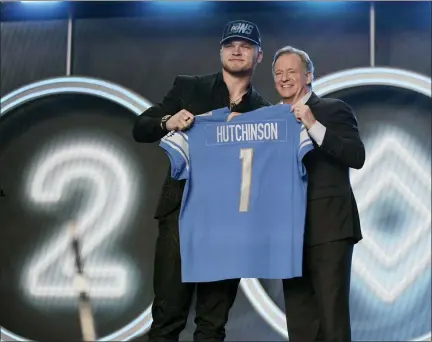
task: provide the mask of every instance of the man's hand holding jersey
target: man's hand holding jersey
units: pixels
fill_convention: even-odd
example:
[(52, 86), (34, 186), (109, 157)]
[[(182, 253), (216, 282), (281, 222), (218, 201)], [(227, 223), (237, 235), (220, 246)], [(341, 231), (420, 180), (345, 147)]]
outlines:
[(182, 131), (188, 129), (192, 124), (194, 120), (194, 115), (188, 111), (184, 109), (183, 109), (170, 117), (166, 122), (166, 130), (171, 131)]
[(311, 111), (309, 106), (304, 104), (299, 103), (292, 106), (292, 111), (297, 121), (302, 122), (306, 129), (310, 129), (314, 124), (316, 121), (315, 117)]

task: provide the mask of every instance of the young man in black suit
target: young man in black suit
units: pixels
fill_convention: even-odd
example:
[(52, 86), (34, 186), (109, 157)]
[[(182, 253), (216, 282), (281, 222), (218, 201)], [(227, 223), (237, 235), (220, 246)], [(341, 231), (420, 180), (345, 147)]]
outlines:
[[(184, 130), (189, 128), (195, 116), (218, 108), (227, 107), (236, 112), (247, 112), (271, 104), (260, 96), (252, 86), (251, 81), (255, 68), (262, 59), (261, 40), (258, 28), (254, 23), (238, 20), (227, 24), (222, 37), (220, 51), (222, 71), (214, 74), (193, 76), (177, 76), (172, 87), (161, 102), (148, 109), (137, 118), (133, 130), (134, 139), (139, 142), (155, 142), (172, 130)], [(148, 335), (150, 341), (178, 341), (180, 332), (185, 328), (195, 286), (191, 283), (182, 283), (178, 225), (180, 206), (185, 182), (171, 179), (169, 169), (168, 171), (155, 217), (159, 222), (159, 234), (156, 245), (154, 284), (155, 297), (152, 308), (153, 322)], [(225, 325), (228, 319), (229, 310), (234, 302), (240, 279), (198, 284), (194, 341), (223, 341), (225, 337)]]
[(308, 173), (308, 193), (304, 251), (304, 277), (283, 280), (287, 323), (290, 342), (311, 342), (316, 341), (351, 342), (349, 303), (350, 276), (353, 246), (362, 239), (359, 216), (355, 199), (350, 185), (349, 168), (361, 169), (365, 161), (365, 149), (359, 134), (357, 120), (353, 111), (348, 105), (340, 100), (318, 97), (312, 90), (314, 66), (306, 52), (290, 47), (284, 47), (274, 55), (273, 66), (274, 85), (283, 102), (292, 106), (293, 115), (304, 124), (314, 144), (315, 149), (305, 156), (304, 163)]

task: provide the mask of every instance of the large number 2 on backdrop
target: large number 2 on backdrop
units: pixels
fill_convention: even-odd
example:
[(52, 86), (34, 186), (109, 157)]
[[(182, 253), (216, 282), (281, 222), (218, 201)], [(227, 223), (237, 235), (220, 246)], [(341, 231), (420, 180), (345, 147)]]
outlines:
[(240, 149), (240, 158), (242, 166), (241, 177), (240, 199), (239, 210), (241, 212), (246, 212), (249, 210), (250, 192), (252, 176), (252, 171), (253, 149), (251, 148)]
[[(77, 214), (73, 219), (82, 238), (82, 257), (91, 255), (85, 269), (90, 281), (90, 292), (93, 297), (111, 298), (122, 297), (127, 290), (127, 271), (123, 265), (97, 261), (93, 252), (108, 238), (112, 239), (125, 227), (124, 219), (129, 209), (133, 190), (132, 181), (126, 161), (119, 157), (120, 153), (107, 146), (93, 143), (69, 143), (69, 145), (52, 147), (34, 163), (33, 171), (28, 180), (28, 193), (33, 203), (42, 208), (56, 209), (63, 202), (77, 189), (85, 192)], [(51, 242), (41, 248), (40, 254), (31, 259), (26, 276), (26, 288), (31, 295), (39, 297), (70, 297), (76, 295), (73, 286), (73, 262), (72, 253), (67, 253), (70, 247), (66, 221), (62, 227), (58, 227), (57, 234)]]

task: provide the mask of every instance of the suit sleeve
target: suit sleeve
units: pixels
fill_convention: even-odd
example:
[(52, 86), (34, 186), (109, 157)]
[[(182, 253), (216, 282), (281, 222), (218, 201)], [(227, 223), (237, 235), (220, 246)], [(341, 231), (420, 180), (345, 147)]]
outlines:
[(304, 156), (314, 148), (312, 141), (310, 138), (304, 125), (302, 124), (301, 126), (298, 153), (298, 160), (299, 170), (301, 177), (305, 176), (307, 172), (305, 167), (303, 163), (303, 160)]
[(326, 128), (325, 134), (320, 148), (344, 164), (351, 168), (360, 169), (363, 167), (365, 160), (365, 149), (359, 133), (357, 120), (353, 111), (348, 105), (341, 101), (338, 109), (325, 124)]
[(151, 143), (159, 140), (167, 133), (160, 126), (162, 116), (173, 115), (182, 109), (182, 100), (180, 94), (180, 78), (176, 77), (173, 83), (173, 86), (165, 96), (161, 102), (149, 108), (136, 118), (133, 127), (133, 136), (136, 142), (140, 142)]
[(183, 132), (178, 131), (176, 132), (171, 132), (161, 139), (159, 146), (161, 147), (168, 156), (170, 160), (171, 174), (171, 178), (178, 180), (183, 180), (189, 177), (190, 162), (189, 153), (188, 136)]

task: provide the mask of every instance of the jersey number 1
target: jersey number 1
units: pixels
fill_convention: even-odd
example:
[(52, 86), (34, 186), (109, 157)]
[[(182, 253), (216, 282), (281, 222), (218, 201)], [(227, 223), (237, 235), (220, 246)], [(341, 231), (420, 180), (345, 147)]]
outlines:
[(253, 148), (248, 148), (246, 149), (240, 149), (240, 158), (242, 166), (241, 177), (240, 201), (239, 206), (239, 212), (247, 212), (249, 208), (250, 192), (251, 184), (252, 170)]

